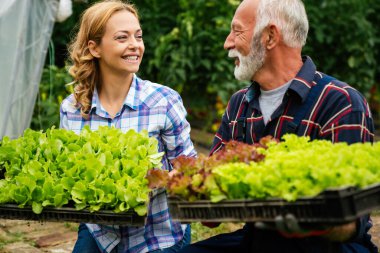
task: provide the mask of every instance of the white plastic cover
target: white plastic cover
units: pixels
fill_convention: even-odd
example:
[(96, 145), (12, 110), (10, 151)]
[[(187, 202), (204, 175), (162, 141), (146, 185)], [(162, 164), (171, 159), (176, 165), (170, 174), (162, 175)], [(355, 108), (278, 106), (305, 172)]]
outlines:
[(73, 12), (72, 7), (72, 0), (60, 0), (59, 3), (58, 11), (56, 19), (56, 21), (60, 22), (64, 22), (68, 17), (72, 15)]
[(14, 138), (19, 137), (30, 124), (43, 67), (58, 7), (58, 0), (0, 0), (0, 140), (4, 135)]

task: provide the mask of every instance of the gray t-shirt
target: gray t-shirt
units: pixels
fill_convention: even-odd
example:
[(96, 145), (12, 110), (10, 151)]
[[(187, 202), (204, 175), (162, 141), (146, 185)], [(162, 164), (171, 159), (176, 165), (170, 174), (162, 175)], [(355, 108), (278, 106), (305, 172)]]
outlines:
[(282, 102), (284, 96), (292, 80), (290, 80), (290, 81), (286, 83), (275, 89), (267, 91), (260, 89), (261, 93), (259, 97), (259, 102), (265, 125), (271, 118), (271, 116), (275, 110), (279, 107)]

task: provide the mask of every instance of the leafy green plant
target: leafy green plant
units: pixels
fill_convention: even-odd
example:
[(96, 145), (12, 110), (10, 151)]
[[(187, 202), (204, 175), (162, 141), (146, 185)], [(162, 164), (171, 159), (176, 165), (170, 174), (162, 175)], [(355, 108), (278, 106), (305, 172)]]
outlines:
[(260, 144), (250, 145), (233, 141), (228, 143), (223, 150), (208, 158), (201, 157), (197, 159), (181, 157), (175, 160), (173, 164), (178, 172), (167, 179), (162, 171), (154, 170), (148, 173), (148, 179), (154, 186), (159, 185), (163, 178), (169, 194), (177, 196), (190, 201), (200, 199), (207, 199), (216, 202), (226, 199), (265, 199), (273, 197), (284, 199), (288, 201), (293, 201), (303, 196), (310, 197), (316, 196), (325, 189), (352, 186), (362, 188), (380, 182), (380, 173), (378, 169), (380, 165), (380, 141), (374, 144), (368, 143), (358, 143), (350, 145), (346, 143), (332, 143), (326, 140), (319, 140), (309, 141), (309, 137), (299, 137), (295, 135), (284, 135), (284, 141), (279, 143), (268, 138), (262, 140)]
[(201, 223), (197, 222), (195, 223), (191, 223), (191, 235), (192, 243), (207, 239), (212, 236), (214, 236), (223, 233), (227, 233), (232, 232), (243, 227), (244, 223), (222, 223), (215, 228), (211, 228), (204, 226)]
[(30, 205), (35, 213), (41, 213), (44, 207), (50, 206), (54, 207), (71, 206), (79, 210), (87, 208), (91, 211), (98, 211), (102, 209), (107, 209), (121, 212), (132, 209), (140, 215), (145, 215), (149, 190), (145, 176), (148, 169), (161, 167), (162, 152), (158, 153), (158, 146), (157, 139), (148, 136), (147, 130), (137, 133), (132, 129), (123, 134), (120, 129), (105, 127), (101, 127), (96, 131), (91, 131), (87, 125), (79, 135), (71, 131), (63, 129), (49, 129), (45, 132), (27, 129), (22, 137), (14, 140), (4, 137), (0, 147), (0, 171), (4, 173), (4, 179), (0, 179), (0, 203), (15, 203), (22, 207)]

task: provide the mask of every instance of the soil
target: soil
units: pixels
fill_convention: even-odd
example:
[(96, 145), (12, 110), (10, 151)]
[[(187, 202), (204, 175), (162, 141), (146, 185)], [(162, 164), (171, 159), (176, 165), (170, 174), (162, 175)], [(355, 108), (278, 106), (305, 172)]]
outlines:
[[(78, 224), (74, 223), (54, 222), (46, 222), (42, 223), (38, 222), (32, 222), (16, 220), (0, 220), (0, 253), (71, 253), (77, 238), (77, 230)], [(374, 243), (380, 246), (380, 212), (374, 214), (372, 218), (374, 225), (371, 231)]]

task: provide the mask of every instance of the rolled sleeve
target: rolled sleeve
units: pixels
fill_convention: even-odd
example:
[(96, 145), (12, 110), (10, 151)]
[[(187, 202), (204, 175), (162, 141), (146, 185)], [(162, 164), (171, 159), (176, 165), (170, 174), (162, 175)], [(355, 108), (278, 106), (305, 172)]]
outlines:
[(61, 104), (60, 109), (60, 126), (58, 126), (62, 129), (69, 129), (68, 119), (67, 116), (67, 112), (64, 110), (63, 105), (64, 104)]
[(181, 99), (178, 93), (175, 93), (170, 99), (167, 107), (167, 111), (165, 123), (165, 128), (162, 134), (162, 138), (164, 143), (166, 147), (166, 151), (168, 159), (171, 160), (181, 155), (192, 156), (196, 156), (196, 152), (194, 148), (193, 144), (190, 138), (190, 125), (186, 119), (187, 112), (184, 107)]

